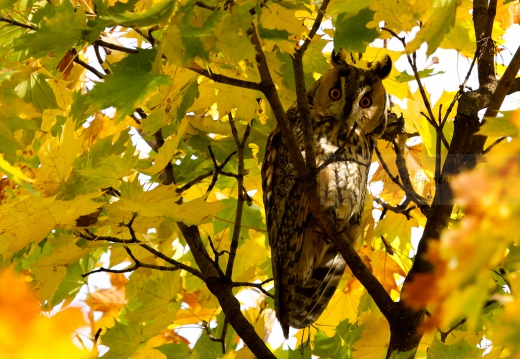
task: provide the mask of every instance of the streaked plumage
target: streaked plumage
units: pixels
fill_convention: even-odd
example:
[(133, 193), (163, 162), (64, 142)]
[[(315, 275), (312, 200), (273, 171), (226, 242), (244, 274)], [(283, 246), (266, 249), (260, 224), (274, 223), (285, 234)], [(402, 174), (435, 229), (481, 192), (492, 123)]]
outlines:
[[(317, 179), (319, 196), (323, 205), (329, 209), (339, 228), (346, 231), (350, 238), (360, 238), (360, 222), (363, 209), (368, 170), (370, 165), (374, 141), (384, 132), (386, 124), (385, 100), (386, 96), (381, 80), (387, 76), (391, 68), (391, 60), (387, 57), (368, 71), (347, 64), (339, 53), (332, 56), (333, 68), (323, 75), (308, 91), (308, 98), (314, 129), (314, 140), (316, 155), (316, 164), (319, 170)], [(292, 164), (280, 130), (276, 128), (271, 134), (268, 141), (262, 171), (264, 198), (275, 288), (275, 311), (287, 338), (289, 327), (304, 328), (315, 322), (326, 307), (338, 284), (346, 266), (344, 259), (325, 236), (310, 213), (300, 180)], [(303, 154), (305, 150), (297, 103), (286, 112), (292, 128)]]

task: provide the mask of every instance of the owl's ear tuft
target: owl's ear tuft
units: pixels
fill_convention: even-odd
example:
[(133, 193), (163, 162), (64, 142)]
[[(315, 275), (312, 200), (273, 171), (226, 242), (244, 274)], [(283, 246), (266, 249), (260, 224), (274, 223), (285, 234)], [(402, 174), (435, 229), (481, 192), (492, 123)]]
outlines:
[(375, 64), (375, 65), (372, 70), (375, 74), (377, 74), (380, 79), (385, 79), (390, 74), (392, 67), (392, 61), (390, 57), (391, 56), (385, 55), (383, 59)]
[(331, 61), (334, 67), (335, 66), (343, 66), (346, 64), (345, 59), (344, 61), (346, 55), (345, 50), (340, 47), (339, 51), (333, 50), (331, 56)]

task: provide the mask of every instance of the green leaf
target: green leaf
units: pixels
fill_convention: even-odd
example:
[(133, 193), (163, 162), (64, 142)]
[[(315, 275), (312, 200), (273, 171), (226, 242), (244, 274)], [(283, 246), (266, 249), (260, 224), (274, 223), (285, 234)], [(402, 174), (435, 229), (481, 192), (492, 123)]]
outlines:
[(134, 325), (124, 325), (115, 320), (115, 325), (107, 330), (105, 334), (102, 337), (103, 344), (109, 347), (109, 351), (101, 358), (108, 359), (114, 359), (127, 358), (139, 348), (142, 344), (142, 336), (141, 338), (142, 327)]
[(168, 0), (159, 0), (157, 1), (153, 1), (149, 7), (141, 11), (135, 11), (134, 3), (118, 2), (113, 6), (107, 8), (102, 1), (93, 1), (97, 4), (101, 5), (101, 11), (97, 10), (101, 19), (112, 22), (118, 25), (132, 27), (143, 27), (157, 25), (166, 22), (174, 10), (176, 2)]
[(31, 32), (14, 41), (14, 50), (26, 52), (26, 57), (32, 56), (37, 58), (49, 55), (52, 52), (56, 58), (62, 58), (69, 49), (79, 44), (78, 43), (83, 36), (83, 32), (86, 24), (86, 18), (85, 13), (82, 7), (75, 9), (70, 1), (64, 1), (58, 6), (53, 8), (54, 12), (53, 16), (40, 25), (37, 31)]
[(189, 107), (193, 104), (195, 99), (199, 97), (198, 83), (195, 78), (194, 80), (184, 86), (180, 91), (180, 93), (183, 93), (181, 103), (177, 111), (177, 119), (183, 119), (186, 114)]
[(312, 354), (321, 357), (327, 358), (331, 358), (341, 349), (342, 345), (341, 339), (339, 335), (334, 335), (332, 338), (327, 336), (322, 332), (318, 331), (315, 336), (314, 343), (314, 349), (312, 350)]
[(0, 9), (3, 9), (11, 7), (11, 6), (17, 2), (17, 0), (1, 0), (0, 3)]
[(335, 21), (336, 33), (334, 40), (334, 45), (337, 50), (340, 47), (347, 51), (354, 52), (364, 52), (368, 44), (378, 37), (379, 33), (373, 28), (367, 28), (367, 24), (373, 21), (374, 15), (375, 12), (369, 9), (362, 9), (357, 15), (349, 17), (348, 15), (340, 14)]
[(112, 66), (112, 74), (108, 75), (103, 83), (99, 83), (89, 92), (85, 95), (81, 96), (76, 96), (75, 103), (73, 104), (72, 113), (77, 117), (89, 115), (96, 111), (111, 107), (115, 107), (117, 112), (114, 118), (117, 121), (122, 119), (126, 116), (132, 114), (136, 108), (143, 106), (146, 100), (162, 86), (168, 85), (172, 82), (168, 76), (151, 74), (152, 65), (155, 60), (156, 54), (156, 50), (141, 50), (138, 54), (132, 55)]
[[(445, 74), (442, 71), (434, 73), (435, 69), (425, 69), (427, 70), (418, 71), (419, 78), (426, 78), (442, 74)], [(416, 79), (414, 75), (409, 75), (409, 74), (405, 72), (400, 72), (402, 73), (395, 78), (397, 82), (402, 83), (404, 82), (415, 81)]]
[(167, 359), (188, 359), (192, 358), (192, 354), (190, 348), (184, 343), (182, 342), (178, 344), (166, 344), (159, 346), (155, 348), (165, 355)]
[(425, 41), (428, 45), (427, 56), (431, 55), (436, 50), (446, 34), (448, 34), (455, 23), (456, 7), (457, 9), (458, 0), (434, 0), (431, 6), (422, 17), (422, 25), (420, 30), (415, 37), (406, 47), (406, 52), (409, 54), (417, 50)]
[(129, 325), (143, 325), (143, 335), (150, 337), (159, 333), (172, 323), (181, 304), (177, 297), (181, 289), (181, 279), (179, 271), (155, 271), (150, 275), (145, 275), (138, 271), (131, 274), (130, 281), (126, 287), (126, 297), (135, 300), (140, 304), (136, 309), (127, 312), (126, 317)]
[(258, 33), (261, 38), (272, 40), (287, 40), (291, 34), (286, 30), (270, 29), (265, 28), (261, 26), (261, 23), (258, 28)]
[(503, 136), (518, 137), (518, 129), (514, 122), (515, 111), (503, 111), (503, 117), (491, 117), (493, 118), (486, 117), (483, 125), (479, 128), (478, 134), (484, 135), (490, 137), (499, 137)]
[(480, 349), (470, 344), (463, 338), (459, 340), (453, 344), (447, 345), (441, 342), (436, 336), (433, 341), (428, 351), (427, 359), (443, 359), (447, 358), (454, 359), (474, 359), (481, 358), (484, 351), (483, 349)]
[(56, 97), (51, 87), (46, 80), (48, 77), (37, 72), (31, 74), (30, 78), (20, 84), (16, 89), (17, 94), (27, 102), (33, 104), (41, 113), (46, 109), (58, 109), (59, 107), (56, 100)]
[[(266, 226), (263, 222), (263, 218), (259, 207), (253, 204), (252, 206), (245, 205), (243, 214), (242, 219), (242, 223), (241, 236), (244, 238), (249, 238), (248, 232), (248, 228), (255, 228), (262, 229)], [(220, 201), (220, 203), (224, 204), (226, 209), (218, 214), (219, 217), (234, 223), (235, 219), (237, 200), (234, 198), (229, 198), (224, 200)], [(216, 234), (231, 224), (228, 222), (220, 221), (216, 220), (218, 221), (214, 221), (214, 228)]]
[(353, 0), (351, 1), (336, 1), (332, 2), (327, 8), (327, 14), (334, 15), (342, 14), (349, 15), (354, 15), (358, 14), (362, 10), (368, 8), (370, 4), (376, 0)]

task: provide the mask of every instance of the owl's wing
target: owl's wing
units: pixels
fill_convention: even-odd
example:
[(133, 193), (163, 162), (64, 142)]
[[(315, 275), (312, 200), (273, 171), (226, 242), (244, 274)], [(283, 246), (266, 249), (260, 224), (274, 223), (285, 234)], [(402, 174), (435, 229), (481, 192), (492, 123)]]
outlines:
[(291, 304), (294, 294), (298, 265), (297, 263), (298, 253), (301, 249), (302, 239), (294, 238), (295, 228), (295, 213), (299, 210), (295, 198), (299, 198), (301, 189), (297, 185), (297, 174), (290, 162), (289, 155), (282, 141), (281, 132), (277, 129), (271, 133), (267, 143), (265, 159), (262, 169), (262, 175), (264, 202), (269, 241), (271, 249), (271, 257), (273, 276), (275, 288), (275, 310), (286, 338), (288, 336), (289, 324), (287, 319), (291, 311)]
[(286, 338), (290, 326), (297, 328), (304, 328), (312, 324), (322, 313), (333, 294), (345, 269), (345, 263), (332, 244), (328, 244), (309, 211), (308, 203), (298, 176), (290, 161), (290, 156), (282, 140), (280, 130), (275, 130), (268, 140), (266, 156), (262, 170), (265, 209), (272, 260), (273, 275), (275, 286), (275, 309)]

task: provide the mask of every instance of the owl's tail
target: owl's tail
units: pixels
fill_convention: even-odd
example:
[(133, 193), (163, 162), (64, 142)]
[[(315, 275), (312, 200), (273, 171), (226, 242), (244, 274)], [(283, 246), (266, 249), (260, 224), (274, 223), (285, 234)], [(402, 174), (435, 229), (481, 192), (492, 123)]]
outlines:
[[(324, 310), (332, 297), (340, 281), (346, 266), (346, 262), (332, 244), (328, 249), (321, 262), (316, 264), (312, 271), (312, 275), (305, 283), (296, 285), (295, 290), (294, 297), (289, 316), (285, 318), (287, 322), (282, 324), (282, 328), (289, 326), (296, 328), (304, 328), (310, 326), (317, 320)], [(287, 339), (288, 333), (284, 329), (284, 334)]]

